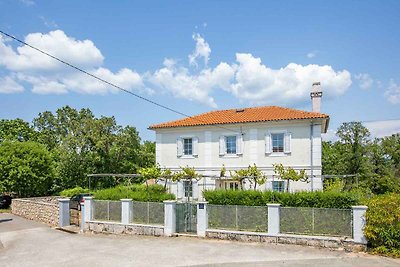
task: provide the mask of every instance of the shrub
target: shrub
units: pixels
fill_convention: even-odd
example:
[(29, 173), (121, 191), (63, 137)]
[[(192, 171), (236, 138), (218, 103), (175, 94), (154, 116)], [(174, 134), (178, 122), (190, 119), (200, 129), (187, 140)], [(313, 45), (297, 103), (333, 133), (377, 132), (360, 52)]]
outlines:
[(60, 192), (60, 196), (69, 197), (71, 197), (78, 194), (85, 193), (90, 193), (91, 191), (89, 189), (80, 187), (78, 185), (78, 187), (67, 189), (64, 190)]
[(280, 192), (264, 191), (264, 192), (252, 190), (229, 190), (220, 189), (216, 190), (208, 190), (204, 192), (204, 196), (210, 204), (225, 205), (235, 205), (258, 206), (264, 206), (269, 203), (279, 203), (283, 206), (294, 207), (305, 207), (328, 208), (349, 208), (354, 205), (358, 205), (360, 202), (359, 197), (355, 194), (348, 192), (324, 192), (320, 191), (314, 192), (294, 192), (296, 193)]
[(368, 245), (372, 248), (374, 253), (385, 254), (400, 257), (400, 195), (392, 193), (389, 194), (377, 196), (366, 202), (368, 209), (366, 215), (367, 224), (364, 230), (365, 235), (368, 241)]
[(131, 186), (118, 186), (113, 188), (98, 190), (94, 192), (95, 199), (104, 200), (118, 200), (126, 198), (131, 199), (135, 201), (142, 201), (161, 202), (165, 200), (170, 200), (175, 199), (174, 195), (166, 192), (163, 186), (159, 185), (150, 185), (147, 187), (143, 185), (133, 185)]

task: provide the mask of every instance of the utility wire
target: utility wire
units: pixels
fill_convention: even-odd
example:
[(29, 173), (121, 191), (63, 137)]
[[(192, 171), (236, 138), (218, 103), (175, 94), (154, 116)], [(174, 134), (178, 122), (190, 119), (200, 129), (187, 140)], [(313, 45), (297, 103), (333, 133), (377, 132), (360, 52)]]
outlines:
[[(55, 60), (89, 76), (102, 82), (118, 89), (124, 92), (132, 95), (142, 100), (172, 112), (194, 120), (196, 120), (207, 125), (210, 124), (202, 120), (186, 114), (174, 109), (139, 95), (135, 93), (121, 87), (113, 83), (99, 77), (72, 64), (57, 57), (38, 48), (23, 41), (12, 35), (7, 33), (0, 29), (0, 33), (10, 38), (41, 53)], [(218, 125), (209, 125), (216, 127), (226, 130), (241, 134), (242, 133), (237, 131)]]

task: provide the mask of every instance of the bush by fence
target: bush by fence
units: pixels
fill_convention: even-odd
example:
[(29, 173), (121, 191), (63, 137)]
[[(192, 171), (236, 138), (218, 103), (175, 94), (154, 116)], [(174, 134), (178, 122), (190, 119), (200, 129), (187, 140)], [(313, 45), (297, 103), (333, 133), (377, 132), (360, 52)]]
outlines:
[(366, 215), (367, 224), (364, 230), (364, 232), (370, 246), (372, 247), (374, 252), (393, 256), (400, 257), (400, 194), (396, 194), (395, 193), (377, 196), (371, 199), (367, 202), (368, 208)]
[(234, 205), (257, 206), (264, 206), (268, 203), (279, 203), (283, 206), (290, 207), (304, 207), (327, 208), (335, 208), (344, 209), (351, 208), (351, 206), (360, 204), (360, 200), (357, 195), (349, 192), (323, 192), (319, 191), (315, 192), (294, 192), (296, 193), (281, 192), (246, 190), (229, 190), (220, 189), (216, 190), (208, 190), (204, 192), (204, 196), (209, 203), (209, 204), (222, 205)]
[(65, 190), (61, 192), (61, 196), (70, 197), (76, 194), (83, 193), (92, 193), (96, 200), (113, 200), (118, 201), (125, 198), (132, 199), (135, 201), (154, 202), (161, 202), (165, 200), (175, 200), (175, 195), (165, 192), (164, 187), (160, 185), (150, 185), (147, 187), (144, 185), (134, 185), (130, 186), (119, 186), (111, 188), (92, 191), (88, 189), (79, 187), (74, 188)]

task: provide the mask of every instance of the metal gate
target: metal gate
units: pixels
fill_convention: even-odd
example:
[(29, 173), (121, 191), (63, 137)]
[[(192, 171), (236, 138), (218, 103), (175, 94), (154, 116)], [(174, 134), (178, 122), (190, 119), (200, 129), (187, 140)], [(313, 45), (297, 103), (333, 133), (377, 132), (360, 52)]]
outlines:
[(179, 233), (196, 233), (197, 231), (197, 204), (188, 202), (183, 202), (185, 203), (177, 203), (176, 206), (176, 232)]

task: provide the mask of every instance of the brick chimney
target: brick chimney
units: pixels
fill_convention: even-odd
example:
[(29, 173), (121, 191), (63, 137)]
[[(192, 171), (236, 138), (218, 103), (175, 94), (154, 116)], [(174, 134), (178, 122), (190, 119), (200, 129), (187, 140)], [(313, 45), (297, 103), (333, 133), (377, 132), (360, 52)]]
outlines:
[(320, 82), (314, 82), (312, 85), (312, 89), (310, 94), (312, 102), (312, 112), (316, 112), (320, 113), (321, 111), (321, 105), (322, 91)]

